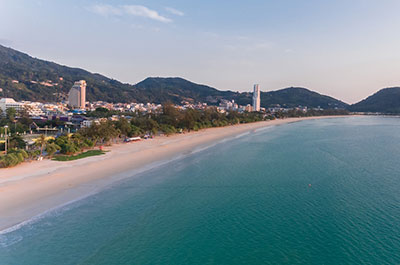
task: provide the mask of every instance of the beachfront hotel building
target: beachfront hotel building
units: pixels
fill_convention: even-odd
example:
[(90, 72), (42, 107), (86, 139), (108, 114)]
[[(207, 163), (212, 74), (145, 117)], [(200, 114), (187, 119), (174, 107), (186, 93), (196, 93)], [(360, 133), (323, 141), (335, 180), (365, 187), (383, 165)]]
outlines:
[(22, 110), (23, 104), (19, 102), (16, 102), (14, 99), (10, 98), (1, 98), (0, 101), (0, 108), (3, 112), (3, 114), (5, 114), (7, 109), (12, 108), (14, 108), (17, 112)]
[(76, 81), (71, 89), (70, 88), (68, 100), (71, 107), (78, 109), (85, 109), (86, 99), (86, 81), (84, 80), (79, 80), (81, 81)]
[(260, 86), (257, 84), (254, 85), (253, 96), (253, 111), (258, 111), (256, 112), (260, 111)]

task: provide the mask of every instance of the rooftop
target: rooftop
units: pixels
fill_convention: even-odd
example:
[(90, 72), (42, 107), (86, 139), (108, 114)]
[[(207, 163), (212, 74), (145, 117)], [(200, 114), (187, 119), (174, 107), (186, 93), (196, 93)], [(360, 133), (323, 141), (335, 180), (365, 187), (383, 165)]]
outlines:
[(12, 98), (1, 98), (0, 101), (0, 103), (7, 104), (18, 103)]

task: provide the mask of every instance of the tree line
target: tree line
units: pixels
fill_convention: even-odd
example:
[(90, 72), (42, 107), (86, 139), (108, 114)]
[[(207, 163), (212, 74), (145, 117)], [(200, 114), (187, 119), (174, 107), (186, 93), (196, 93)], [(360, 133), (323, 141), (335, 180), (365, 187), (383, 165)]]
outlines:
[[(97, 122), (93, 122), (91, 126), (82, 128), (73, 134), (67, 133), (59, 135), (55, 138), (42, 135), (35, 140), (35, 144), (28, 150), (26, 150), (26, 144), (16, 128), (26, 129), (31, 121), (25, 114), (19, 114), (19, 119), (16, 120), (16, 112), (12, 109), (8, 109), (6, 114), (0, 121), (3, 130), (4, 124), (14, 128), (11, 137), (9, 137), (9, 154), (0, 156), (0, 166), (5, 167), (14, 166), (24, 161), (37, 159), (46, 155), (51, 158), (57, 153), (61, 155), (70, 156), (98, 146), (106, 145), (110, 145), (114, 142), (130, 137), (149, 135), (169, 135), (177, 133), (189, 132), (212, 127), (219, 127), (244, 123), (248, 123), (278, 118), (310, 116), (331, 115), (344, 115), (349, 113), (342, 110), (312, 110), (305, 112), (298, 110), (292, 110), (273, 114), (254, 112), (248, 112), (240, 113), (235, 111), (221, 112), (215, 107), (209, 107), (203, 110), (191, 109), (179, 109), (171, 103), (167, 103), (162, 106), (162, 111), (154, 113), (129, 112), (125, 113), (110, 111), (103, 108), (99, 108), (86, 114), (89, 117), (94, 117), (99, 118)], [(109, 118), (114, 115), (120, 116), (115, 122)]]

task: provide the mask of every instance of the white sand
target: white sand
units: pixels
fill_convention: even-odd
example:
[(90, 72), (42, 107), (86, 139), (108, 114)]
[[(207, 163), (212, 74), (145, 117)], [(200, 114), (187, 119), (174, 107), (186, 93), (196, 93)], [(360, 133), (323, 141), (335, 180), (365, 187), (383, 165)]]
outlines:
[(310, 119), (325, 118), (328, 117), (311, 117), (309, 118), (292, 118), (217, 128), (213, 128), (200, 131), (166, 137), (160, 137), (143, 141), (113, 146), (107, 154), (68, 162), (59, 162), (48, 160), (25, 163), (14, 168), (0, 169), (0, 231), (15, 225), (73, 200), (89, 195), (88, 193), (97, 191), (106, 184), (116, 180), (115, 176), (132, 176), (132, 171), (151, 166), (158, 161), (164, 161), (186, 154), (197, 147), (208, 144), (259, 128)]

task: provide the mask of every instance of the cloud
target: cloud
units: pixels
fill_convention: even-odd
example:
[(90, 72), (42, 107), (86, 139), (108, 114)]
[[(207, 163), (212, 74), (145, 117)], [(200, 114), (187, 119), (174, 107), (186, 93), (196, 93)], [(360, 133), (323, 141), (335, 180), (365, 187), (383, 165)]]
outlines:
[(172, 20), (168, 18), (161, 15), (156, 11), (140, 5), (132, 5), (114, 6), (106, 4), (98, 4), (90, 7), (89, 10), (97, 14), (104, 16), (119, 16), (128, 15), (147, 18), (161, 22), (166, 23), (172, 22)]
[(169, 7), (165, 7), (165, 10), (174, 15), (180, 16), (184, 16), (185, 15), (184, 12), (181, 11), (174, 8)]
[(136, 5), (127, 5), (123, 6), (123, 8), (126, 13), (134, 16), (138, 16), (147, 18), (166, 23), (172, 22), (172, 20), (161, 15), (156, 11), (154, 10), (152, 10), (144, 6)]
[(95, 13), (103, 16), (118, 15), (122, 15), (123, 12), (121, 11), (124, 11), (119, 8), (108, 5), (102, 4), (98, 4), (89, 8), (89, 10)]

